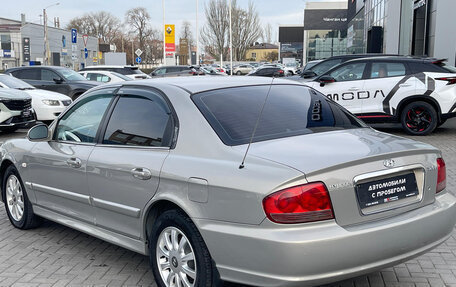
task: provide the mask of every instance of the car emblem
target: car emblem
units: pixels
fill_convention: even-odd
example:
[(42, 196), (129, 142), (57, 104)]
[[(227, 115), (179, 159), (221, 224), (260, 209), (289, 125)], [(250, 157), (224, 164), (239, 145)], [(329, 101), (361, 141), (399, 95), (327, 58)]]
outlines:
[(389, 160), (384, 160), (383, 163), (384, 166), (388, 168), (391, 168), (395, 166), (395, 161), (391, 159), (387, 159)]

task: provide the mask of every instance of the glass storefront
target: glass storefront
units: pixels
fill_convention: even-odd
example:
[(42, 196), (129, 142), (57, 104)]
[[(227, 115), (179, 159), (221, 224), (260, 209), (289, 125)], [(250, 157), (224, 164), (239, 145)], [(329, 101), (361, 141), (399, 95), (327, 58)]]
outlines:
[(305, 41), (306, 47), (306, 62), (321, 59), (328, 58), (332, 56), (343, 55), (347, 53), (347, 32), (344, 30), (308, 30), (310, 31), (305, 31), (306, 35)]
[(349, 22), (347, 32), (347, 54), (361, 54), (366, 52), (364, 41), (364, 7), (356, 15), (353, 19)]

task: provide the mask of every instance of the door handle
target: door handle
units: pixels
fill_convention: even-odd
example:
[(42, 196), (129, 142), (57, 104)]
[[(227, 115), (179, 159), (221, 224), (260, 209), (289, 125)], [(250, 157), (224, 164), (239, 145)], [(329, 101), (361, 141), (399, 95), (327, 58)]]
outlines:
[(82, 164), (82, 162), (79, 158), (73, 157), (69, 159), (66, 162), (68, 166), (75, 168), (80, 168)]
[(347, 90), (352, 91), (357, 91), (360, 89), (356, 87), (352, 87)]
[(138, 179), (145, 180), (149, 180), (152, 176), (152, 175), (151, 171), (145, 168), (135, 168), (131, 170), (131, 173), (133, 177)]

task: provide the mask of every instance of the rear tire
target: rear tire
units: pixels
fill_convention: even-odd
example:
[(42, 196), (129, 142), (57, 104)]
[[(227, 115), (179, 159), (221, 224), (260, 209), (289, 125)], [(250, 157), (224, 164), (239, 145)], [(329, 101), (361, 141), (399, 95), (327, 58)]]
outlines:
[(12, 164), (5, 171), (2, 184), (2, 192), (5, 208), (9, 219), (13, 226), (19, 229), (23, 229), (24, 230), (34, 228), (40, 225), (42, 219), (35, 215), (33, 211), (32, 205), (29, 200), (23, 183), (17, 170)]
[(236, 74), (236, 75), (240, 76), (238, 75), (242, 75), (242, 72), (241, 71), (237, 71)]
[(430, 104), (426, 102), (420, 101), (416, 101), (418, 102), (413, 102), (405, 106), (401, 113), (401, 123), (403, 128), (408, 134), (415, 135), (427, 135), (434, 131), (437, 126), (438, 122), (438, 115), (434, 107)]
[[(209, 287), (221, 286), (217, 271), (202, 237), (195, 225), (181, 210), (169, 210), (162, 213), (156, 220), (149, 235), (149, 243), (150, 263), (157, 285), (161, 287), (180, 286)], [(178, 286), (176, 280), (182, 280)], [(189, 283), (186, 286), (183, 281)]]

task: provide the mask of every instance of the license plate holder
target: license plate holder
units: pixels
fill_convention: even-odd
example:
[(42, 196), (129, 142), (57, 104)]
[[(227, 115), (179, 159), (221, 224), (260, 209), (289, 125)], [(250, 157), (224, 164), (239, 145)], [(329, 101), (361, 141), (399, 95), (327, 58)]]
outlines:
[(404, 174), (357, 184), (355, 188), (359, 206), (363, 209), (393, 202), (419, 195), (415, 174), (411, 172)]

